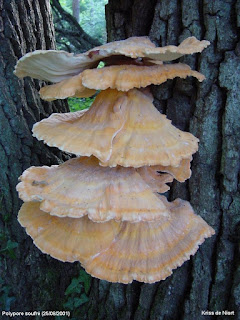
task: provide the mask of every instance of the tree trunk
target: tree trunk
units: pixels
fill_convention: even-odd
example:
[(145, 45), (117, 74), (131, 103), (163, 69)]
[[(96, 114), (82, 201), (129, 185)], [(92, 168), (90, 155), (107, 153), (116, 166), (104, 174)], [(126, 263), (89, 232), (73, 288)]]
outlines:
[[(207, 79), (200, 85), (193, 79), (169, 81), (161, 86), (152, 88), (155, 98), (155, 104), (161, 112), (165, 112), (175, 125), (184, 130), (189, 130), (200, 139), (200, 150), (194, 157), (191, 180), (184, 184), (175, 183), (172, 187), (171, 199), (178, 197), (189, 200), (197, 213), (203, 217), (216, 230), (216, 236), (206, 240), (195, 256), (181, 267), (173, 271), (173, 275), (158, 283), (152, 284), (143, 284), (135, 281), (130, 285), (113, 284), (95, 279), (92, 282), (89, 302), (73, 311), (81, 314), (77, 319), (96, 320), (115, 320), (206, 319), (201, 311), (235, 311), (235, 318), (239, 318), (240, 294), (239, 280), (240, 276), (239, 258), (240, 220), (239, 166), (240, 132), (239, 88), (240, 74), (239, 70), (240, 54), (239, 34), (240, 20), (240, 0), (198, 0), (194, 1), (186, 0), (173, 1), (161, 0), (122, 0), (116, 1), (110, 0), (107, 9), (107, 20), (109, 41), (126, 38), (135, 35), (147, 35), (158, 45), (177, 44), (183, 39), (191, 35), (211, 41), (211, 46), (202, 53), (180, 59), (204, 74)], [(1, 310), (63, 310), (64, 292), (72, 277), (78, 273), (79, 264), (62, 263), (43, 254), (33, 245), (32, 241), (18, 223), (16, 217), (20, 204), (15, 188), (17, 181), (23, 170), (32, 165), (59, 163), (65, 156), (57, 149), (50, 149), (31, 137), (31, 129), (33, 124), (53, 112), (67, 112), (65, 103), (56, 102), (52, 103), (41, 101), (37, 92), (42, 83), (31, 79), (20, 80), (12, 74), (17, 59), (27, 52), (37, 49), (49, 49), (54, 47), (53, 30), (48, 0), (0, 0), (0, 86), (1, 90), (0, 97), (0, 150), (1, 168), (0, 172), (1, 212), (1, 263), (0, 296)], [(208, 319), (222, 319), (211, 315)], [(19, 246), (14, 249), (15, 243)]]
[(87, 315), (82, 314), (82, 319), (136, 320), (185, 319), (206, 319), (206, 311), (221, 312), (218, 317), (210, 315), (207, 319), (222, 319), (226, 310), (235, 312), (235, 317), (228, 317), (239, 319), (240, 295), (240, 268), (239, 264), (240, 214), (239, 169), (240, 165), (240, 110), (239, 106), (240, 96), (240, 44), (239, 40), (240, 14), (240, 1), (230, 0), (198, 0), (194, 1), (188, 0), (172, 1), (164, 0), (152, 1), (146, 0), (116, 1), (110, 0), (107, 9), (108, 41), (123, 39), (128, 37), (146, 35), (159, 46), (170, 44), (177, 44), (186, 37), (193, 36), (211, 41), (211, 45), (201, 53), (179, 59), (205, 75), (206, 79), (201, 85), (191, 78), (185, 80), (177, 79), (152, 89), (155, 97), (155, 105), (171, 119), (176, 126), (183, 130), (188, 130), (200, 139), (199, 152), (194, 156), (191, 180), (183, 184), (174, 183), (170, 198), (174, 199), (180, 197), (190, 201), (196, 213), (202, 216), (216, 231), (216, 236), (206, 240), (193, 258), (181, 267), (173, 271), (173, 275), (164, 280), (154, 284), (142, 284), (137, 282), (127, 285), (113, 284), (95, 279), (91, 289)]
[(59, 1), (60, 0), (51, 0), (51, 4), (53, 13), (54, 22), (56, 34), (56, 41), (59, 49), (64, 50), (70, 52), (79, 53), (84, 52), (92, 48), (102, 44), (96, 39), (94, 39), (84, 31), (80, 25), (76, 20), (71, 14), (64, 10)]
[(77, 21), (78, 22), (79, 22), (80, 14), (80, 4), (79, 0), (72, 0), (72, 7), (73, 15)]
[(56, 164), (67, 158), (57, 149), (49, 148), (31, 136), (31, 130), (34, 123), (54, 112), (68, 112), (67, 103), (59, 101), (52, 103), (42, 101), (39, 97), (38, 91), (43, 83), (29, 78), (22, 80), (18, 79), (13, 73), (14, 67), (18, 59), (26, 53), (38, 49), (55, 49), (54, 34), (49, 0), (0, 0), (0, 101), (0, 157), (1, 161), (0, 178), (1, 219), (0, 224), (1, 261), (0, 268), (0, 310), (7, 310), (29, 311), (34, 310), (58, 310), (62, 308), (62, 303), (65, 288), (69, 285), (71, 278), (78, 272), (76, 264), (64, 264), (41, 253), (34, 245), (18, 222), (16, 218), (21, 202), (18, 197), (15, 187), (18, 182), (18, 178), (27, 167), (34, 165), (47, 165)]

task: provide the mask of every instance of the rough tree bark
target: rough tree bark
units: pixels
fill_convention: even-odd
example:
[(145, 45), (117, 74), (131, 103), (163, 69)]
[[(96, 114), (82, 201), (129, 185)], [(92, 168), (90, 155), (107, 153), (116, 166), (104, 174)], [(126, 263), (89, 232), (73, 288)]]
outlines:
[[(187, 36), (195, 36), (199, 39), (208, 39), (212, 45), (202, 53), (182, 58), (182, 60), (201, 72), (207, 77), (201, 85), (192, 79), (168, 81), (166, 84), (152, 88), (155, 98), (155, 105), (170, 118), (177, 127), (191, 132), (200, 139), (199, 151), (194, 157), (192, 168), (192, 176), (189, 182), (182, 184), (174, 183), (170, 199), (180, 197), (190, 201), (197, 214), (201, 215), (216, 231), (216, 235), (204, 243), (193, 258), (174, 271), (172, 276), (161, 282), (153, 284), (142, 284), (137, 282), (127, 285), (109, 283), (95, 279), (92, 286), (87, 314), (82, 314), (82, 319), (136, 320), (207, 319), (201, 311), (235, 311), (235, 319), (240, 319), (240, 268), (239, 264), (240, 214), (239, 170), (240, 166), (240, 110), (239, 106), (240, 96), (240, 44), (239, 40), (240, 14), (240, 1), (232, 0), (178, 0), (153, 0), (122, 0), (116, 1), (110, 0), (107, 9), (108, 41), (123, 39), (128, 37), (148, 35), (157, 45), (177, 44)], [(221, 319), (226, 317), (221, 316), (207, 317), (207, 318)]]
[[(56, 164), (67, 158), (57, 149), (49, 148), (32, 137), (31, 130), (34, 123), (54, 112), (66, 112), (68, 108), (66, 103), (59, 101), (52, 103), (45, 102), (40, 99), (38, 92), (42, 83), (28, 78), (23, 81), (13, 75), (14, 67), (18, 59), (27, 52), (37, 49), (51, 49), (55, 47), (54, 33), (50, 8), (49, 0), (0, 0), (0, 7), (0, 148), (0, 160), (1, 164), (0, 173), (1, 214), (0, 221), (0, 257), (1, 261), (0, 268), (0, 311), (8, 309), (21, 311), (42, 310), (59, 310), (62, 306), (62, 300), (64, 296), (64, 291), (69, 284), (72, 277), (78, 273), (78, 264), (64, 264), (41, 253), (33, 244), (17, 221), (16, 216), (21, 203), (15, 189), (19, 177), (26, 168), (32, 165), (47, 165)], [(12, 243), (18, 242), (17, 249), (10, 249)], [(16, 258), (12, 257), (11, 251), (15, 251)], [(0, 318), (4, 319), (1, 313)]]

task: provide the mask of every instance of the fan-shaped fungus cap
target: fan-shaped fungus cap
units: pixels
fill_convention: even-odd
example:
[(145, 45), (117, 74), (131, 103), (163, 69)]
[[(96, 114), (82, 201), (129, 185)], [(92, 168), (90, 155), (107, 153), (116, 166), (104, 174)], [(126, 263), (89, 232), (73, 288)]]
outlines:
[(183, 132), (172, 125), (170, 120), (166, 119), (165, 115), (160, 114), (151, 102), (150, 98), (136, 89), (134, 89), (126, 93), (115, 90), (108, 89), (99, 94), (90, 109), (79, 117), (78, 113), (54, 114), (34, 125), (33, 130), (34, 136), (51, 146), (57, 147), (62, 150), (73, 153), (77, 155), (86, 156), (94, 155), (101, 161), (101, 165), (113, 167), (119, 165), (127, 167), (139, 167), (147, 165), (179, 166), (181, 160), (190, 158), (192, 154), (196, 152), (198, 148), (198, 139), (188, 132)]
[(84, 70), (88, 68), (92, 68), (97, 66), (98, 62), (94, 60), (83, 54), (77, 55), (63, 51), (53, 50), (37, 50), (33, 52), (30, 52), (25, 55), (18, 61), (14, 71), (15, 75), (21, 78), (28, 76), (36, 79), (48, 81), (53, 82), (59, 82), (66, 79), (70, 78), (80, 73)]
[(101, 165), (113, 167), (117, 165), (139, 167), (146, 165), (155, 165), (160, 164), (164, 166), (169, 166), (178, 167), (182, 159), (187, 159), (198, 150), (198, 139), (188, 132), (184, 132), (174, 127), (168, 119), (158, 111), (146, 96), (136, 89), (131, 89), (127, 94), (129, 104), (122, 107), (126, 121), (123, 127), (114, 138), (112, 146), (112, 150), (110, 158), (106, 161), (101, 161)]
[(113, 55), (120, 55), (127, 56), (133, 58), (144, 58), (156, 60), (167, 61), (171, 61), (177, 59), (182, 56), (186, 54), (191, 54), (195, 53), (200, 52), (210, 44), (210, 42), (205, 40), (199, 41), (194, 37), (190, 37), (186, 39), (178, 46), (171, 45), (163, 47), (157, 48), (155, 46), (149, 39), (148, 37), (130, 37), (130, 38), (105, 44), (101, 46), (89, 50), (86, 54), (92, 58), (95, 58), (97, 55), (101, 59)]
[[(59, 166), (45, 167), (32, 167), (26, 170), (20, 178), (21, 182), (17, 185), (17, 190), (21, 199), (26, 202), (33, 201), (42, 201), (40, 209), (53, 215), (61, 217), (66, 216), (76, 218), (82, 217), (87, 214), (90, 219), (97, 222), (103, 222), (111, 219), (133, 221), (152, 221), (158, 219), (163, 216), (168, 216), (168, 211), (162, 200), (158, 198), (149, 185), (148, 181), (141, 177), (142, 171), (137, 172), (135, 168), (125, 168), (121, 167), (111, 168), (99, 166), (97, 158), (80, 157), (69, 160)], [(157, 184), (155, 188), (157, 192), (165, 192), (168, 187), (165, 183), (172, 182), (173, 178), (168, 174), (154, 177)]]
[(48, 85), (41, 88), (39, 92), (40, 93), (40, 97), (45, 100), (50, 101), (57, 99), (64, 99), (70, 97), (75, 97), (80, 98), (85, 97), (89, 97), (93, 96), (96, 92), (96, 90), (90, 89), (83, 86), (82, 81), (82, 73), (80, 74), (72, 77), (68, 79), (63, 80), (60, 82), (52, 85)]
[(107, 159), (111, 152), (113, 138), (122, 127), (125, 120), (122, 113), (121, 108), (125, 100), (123, 95), (119, 92), (112, 92), (102, 91), (96, 98), (90, 109), (85, 112), (79, 112), (58, 114), (53, 114), (48, 118), (36, 123), (33, 127), (33, 136), (37, 137), (39, 140), (43, 140), (50, 146), (55, 146), (62, 150), (79, 155), (88, 156), (93, 155), (100, 159)]
[(43, 87), (40, 91), (40, 95), (42, 99), (47, 100), (61, 99), (74, 96), (77, 97), (85, 97), (92, 96), (96, 91), (93, 89), (102, 90), (110, 88), (122, 91), (127, 91), (133, 88), (139, 88), (148, 86), (152, 84), (158, 85), (168, 80), (177, 77), (185, 78), (188, 76), (195, 76), (199, 81), (203, 81), (205, 77), (196, 71), (191, 70), (190, 66), (179, 63), (177, 64), (172, 64), (148, 66), (128, 65), (121, 65), (105, 67), (100, 69), (89, 69), (84, 71), (80, 74), (68, 79), (62, 81), (56, 84)]
[(170, 61), (178, 58), (183, 55), (200, 52), (210, 44), (207, 40), (200, 41), (193, 37), (187, 38), (178, 46), (172, 46), (172, 45), (160, 48), (156, 48), (154, 44), (146, 37), (133, 37), (125, 40), (115, 41), (92, 49), (84, 53), (76, 55), (64, 51), (50, 50), (38, 50), (28, 53), (19, 60), (15, 68), (15, 74), (21, 78), (27, 76), (38, 79), (54, 82), (58, 82), (78, 74), (84, 70), (96, 67), (99, 61), (111, 56), (117, 55), (129, 57), (135, 59), (139, 57), (142, 58), (165, 61)]
[(106, 223), (95, 223), (90, 221), (86, 216), (79, 219), (54, 217), (45, 212), (40, 210), (40, 202), (28, 202), (23, 204), (19, 212), (18, 219), (21, 225), (26, 228), (27, 233), (32, 237), (36, 246), (43, 252), (49, 254), (58, 260), (72, 262), (82, 259), (88, 259), (89, 255), (91, 256), (107, 247), (114, 239), (118, 234), (120, 225), (113, 220)]
[(191, 173), (190, 164), (192, 160), (192, 157), (189, 158), (191, 159), (183, 159), (180, 163), (178, 167), (166, 166), (162, 166), (160, 165), (151, 167), (154, 172), (158, 171), (163, 172), (167, 172), (177, 180), (180, 182), (184, 182), (185, 181), (191, 177)]
[(162, 280), (171, 275), (172, 270), (181, 265), (195, 253), (204, 239), (214, 234), (214, 230), (199, 216), (195, 215), (189, 203), (178, 199), (171, 203), (166, 202), (171, 214), (171, 219), (163, 221), (163, 218), (157, 222), (142, 222), (136, 223), (111, 221), (104, 223), (94, 223), (86, 217), (77, 219), (53, 217), (39, 209), (39, 204), (34, 202), (24, 203), (19, 213), (19, 221), (33, 239), (35, 244), (42, 252), (47, 253), (58, 260), (71, 262), (79, 260), (87, 271), (93, 276), (102, 279), (113, 282), (130, 283), (134, 280), (151, 283)]
[[(172, 182), (174, 178), (180, 182), (184, 182), (185, 181), (191, 177), (190, 163), (192, 159), (193, 158), (190, 159), (185, 159), (181, 161), (178, 167), (173, 167), (169, 166), (165, 167), (160, 165), (156, 166), (147, 166), (141, 167), (136, 169), (137, 171), (148, 185), (149, 185), (154, 192), (164, 193), (165, 192), (169, 190), (171, 188), (166, 184)], [(163, 174), (159, 172), (166, 172), (169, 174)]]
[(142, 178), (148, 185), (152, 190), (154, 192), (164, 193), (168, 191), (170, 188), (167, 184), (167, 183), (171, 183), (173, 180), (173, 176), (170, 174), (163, 174), (158, 172), (158, 171), (154, 168), (158, 166), (146, 166), (138, 168), (135, 170), (140, 174)]
[(122, 91), (127, 91), (133, 88), (145, 87), (152, 84), (158, 85), (168, 80), (177, 77), (185, 78), (188, 76), (192, 76), (196, 77), (199, 81), (203, 81), (205, 78), (204, 76), (196, 71), (191, 70), (190, 66), (180, 63), (176, 64), (169, 64), (149, 66), (125, 65), (121, 65), (105, 67), (100, 69), (86, 70), (82, 73), (82, 82), (84, 86), (88, 88), (100, 90), (104, 90), (108, 88), (116, 89)]

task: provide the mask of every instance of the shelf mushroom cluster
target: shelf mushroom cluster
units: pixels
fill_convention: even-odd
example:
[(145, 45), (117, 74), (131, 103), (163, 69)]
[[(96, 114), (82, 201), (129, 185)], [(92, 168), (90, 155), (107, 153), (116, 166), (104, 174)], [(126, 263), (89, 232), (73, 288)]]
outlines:
[[(49, 145), (79, 156), (57, 166), (30, 167), (23, 173), (17, 186), (20, 198), (24, 201), (18, 217), (20, 223), (33, 239), (36, 246), (42, 251), (61, 261), (80, 261), (83, 267), (93, 276), (113, 282), (129, 283), (135, 280), (150, 283), (164, 279), (170, 275), (173, 269), (181, 265), (194, 254), (204, 239), (213, 235), (214, 231), (200, 216), (196, 215), (188, 202), (180, 199), (170, 202), (161, 194), (169, 190), (168, 183), (176, 179), (182, 183), (191, 176), (190, 163), (193, 155), (198, 149), (198, 139), (188, 132), (183, 132), (172, 125), (170, 121), (154, 107), (152, 95), (147, 87), (151, 84), (159, 85), (169, 79), (180, 77), (194, 76), (200, 81), (204, 80), (204, 76), (183, 63), (166, 64), (162, 62), (174, 60), (185, 54), (200, 52), (209, 45), (209, 41), (199, 41), (193, 37), (187, 38), (178, 46), (169, 46), (158, 48), (146, 37), (135, 37), (125, 40), (113, 42), (93, 49), (83, 54), (75, 55), (62, 51), (40, 50), (27, 54), (18, 61), (15, 72), (18, 77), (30, 76), (34, 78), (50, 81), (54, 84), (43, 87), (40, 91), (41, 97), (46, 100), (63, 99), (67, 97), (84, 97), (91, 96), (101, 89), (90, 109), (73, 113), (53, 114), (48, 118), (36, 123), (33, 128), (33, 136)], [(97, 68), (99, 61), (103, 61), (105, 65), (102, 69)]]

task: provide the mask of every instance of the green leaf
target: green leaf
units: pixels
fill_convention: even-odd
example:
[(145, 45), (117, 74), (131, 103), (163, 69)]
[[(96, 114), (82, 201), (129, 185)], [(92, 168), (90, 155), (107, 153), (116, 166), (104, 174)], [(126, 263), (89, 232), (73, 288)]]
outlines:
[(89, 299), (84, 292), (78, 299), (78, 297), (74, 298), (74, 307), (77, 308), (83, 304), (89, 301)]
[(91, 276), (82, 269), (83, 270), (80, 270), (79, 274), (79, 278), (82, 283), (83, 281), (85, 293), (88, 293), (91, 285), (91, 278), (92, 280)]
[(17, 247), (18, 247), (18, 243), (16, 242), (14, 242), (10, 240), (7, 241), (7, 245), (6, 249), (8, 250), (13, 249)]
[(16, 257), (14, 250), (17, 246), (18, 248), (18, 243), (16, 242), (14, 242), (10, 240), (8, 240), (5, 248), (1, 249), (0, 252), (7, 253), (11, 258), (15, 259)]
[(69, 297), (66, 303), (63, 304), (63, 307), (73, 311), (74, 310), (85, 303), (89, 301), (89, 299), (86, 295), (85, 293), (84, 293), (79, 296), (81, 297)]
[(69, 299), (66, 303), (63, 304), (63, 307), (67, 309), (72, 310), (74, 309), (74, 303), (73, 299)]
[(68, 98), (68, 104), (71, 112), (73, 112), (83, 110), (90, 107), (95, 99), (95, 97), (90, 97), (92, 98)]
[(66, 290), (65, 293), (65, 295), (69, 295), (75, 293), (81, 293), (83, 287), (78, 278), (73, 278), (70, 284)]

